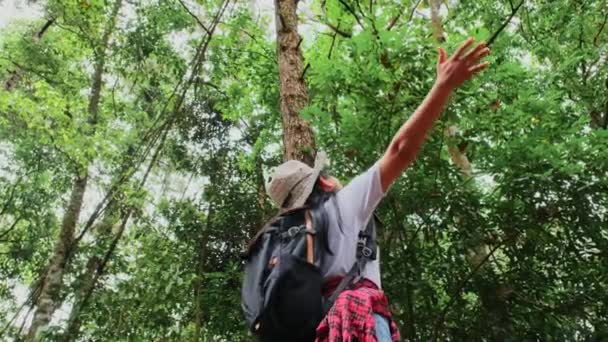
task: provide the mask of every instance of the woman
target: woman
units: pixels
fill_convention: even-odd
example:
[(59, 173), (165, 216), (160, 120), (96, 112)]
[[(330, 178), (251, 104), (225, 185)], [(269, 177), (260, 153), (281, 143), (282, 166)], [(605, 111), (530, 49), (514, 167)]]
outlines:
[[(449, 59), (443, 49), (439, 49), (436, 81), (426, 98), (413, 115), (406, 121), (393, 138), (382, 158), (366, 171), (359, 175), (343, 188), (337, 180), (321, 172), (326, 165), (323, 154), (319, 154), (313, 168), (293, 159), (277, 167), (267, 188), (270, 196), (276, 205), (285, 211), (305, 205), (314, 207), (322, 204), (328, 216), (328, 243), (333, 254), (328, 254), (321, 265), (321, 272), (325, 280), (326, 294), (330, 294), (339, 281), (348, 271), (356, 259), (356, 249), (358, 234), (366, 225), (380, 201), (390, 186), (414, 160), (428, 132), (446, 104), (451, 93), (475, 74), (487, 67), (488, 62), (478, 63), (490, 51), (483, 42), (467, 52), (475, 40), (469, 38)], [(399, 341), (399, 333), (387, 307), (388, 302), (381, 288), (379, 257), (367, 263), (358, 282), (350, 289), (343, 291), (317, 329), (317, 341)]]

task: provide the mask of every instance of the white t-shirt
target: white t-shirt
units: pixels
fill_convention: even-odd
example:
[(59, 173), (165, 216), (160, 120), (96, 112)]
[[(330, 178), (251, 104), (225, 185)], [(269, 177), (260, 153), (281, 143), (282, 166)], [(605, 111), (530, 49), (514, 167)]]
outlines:
[[(357, 241), (359, 232), (365, 228), (377, 206), (385, 194), (382, 190), (378, 162), (369, 169), (355, 178), (335, 195), (337, 200), (329, 200), (324, 204), (328, 214), (328, 244), (334, 255), (326, 254), (320, 268), (323, 277), (345, 275), (350, 269), (356, 260)], [(379, 261), (379, 250), (376, 259), (367, 262), (361, 276), (370, 280), (381, 288)], [(341, 216), (342, 222), (342, 231), (338, 224), (338, 212)]]

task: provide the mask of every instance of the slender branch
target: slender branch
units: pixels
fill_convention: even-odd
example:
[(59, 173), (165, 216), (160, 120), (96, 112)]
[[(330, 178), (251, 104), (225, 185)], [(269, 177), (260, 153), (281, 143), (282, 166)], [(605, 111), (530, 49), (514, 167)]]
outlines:
[(357, 7), (363, 18), (367, 19), (370, 23), (371, 23), (373, 32), (376, 36), (378, 33), (378, 31), (376, 27), (373, 13), (370, 12), (369, 16), (366, 15), (361, 6), (360, 1), (361, 0), (355, 0)]
[(43, 71), (36, 70), (31, 68), (25, 67), (17, 62), (9, 58), (5, 57), (0, 57), (0, 58), (4, 59), (8, 61), (14, 65), (19, 69), (23, 71), (31, 73), (39, 77), (44, 80), (49, 84), (55, 86), (62, 85), (66, 85), (65, 83), (58, 81), (56, 81), (52, 79), (45, 75)]
[(302, 73), (300, 78), (303, 79), (304, 79), (305, 75), (307, 71), (310, 67), (310, 63), (307, 63)]
[(511, 21), (521, 6), (524, 4), (525, 0), (521, 0), (521, 2), (513, 9), (511, 14), (509, 17), (501, 26), (491, 37), (487, 42), (487, 46), (490, 46), (493, 42), (498, 36), (506, 27)]
[(412, 7), (408, 21), (409, 22), (411, 22), (413, 19), (414, 15), (416, 12), (416, 10), (422, 1), (423, 0), (418, 0), (414, 6)]
[(83, 32), (78, 32), (68, 27), (60, 25), (61, 24), (56, 24), (56, 26), (63, 30), (71, 33), (77, 36), (86, 41), (90, 44), (90, 47), (94, 47), (97, 46), (97, 42), (92, 38)]
[(599, 37), (604, 29), (606, 24), (608, 20), (608, 11), (607, 11), (604, 16), (604, 19), (600, 27), (593, 40), (593, 44), (597, 47), (597, 42)]
[[(407, 243), (406, 247), (409, 251), (411, 249), (416, 238), (422, 228), (426, 225), (427, 227), (431, 227), (433, 225), (429, 223), (427, 219), (423, 218), (424, 222), (424, 224), (420, 224), (416, 229), (411, 237)], [(429, 216), (432, 217), (437, 212), (440, 207), (438, 205)]]
[(512, 0), (509, 0), (509, 4), (512, 12), (514, 11), (514, 7), (513, 2)]
[(335, 43), (336, 37), (337, 37), (337, 33), (334, 33), (333, 37), (332, 35), (332, 40), (328, 54), (327, 58), (330, 59), (331, 59), (331, 57)]
[(41, 29), (37, 32), (35, 36), (37, 39), (41, 39), (45, 32), (49, 29), (51, 25), (55, 22), (56, 18), (51, 18), (45, 23)]
[(263, 44), (261, 44), (257, 38), (252, 34), (246, 30), (242, 29), (241, 32), (245, 33), (245, 34), (257, 44), (258, 44), (261, 49), (266, 53), (265, 57), (275, 61), (275, 60), (269, 57), (267, 57), (273, 54), (268, 50), (266, 48)]
[(4, 231), (0, 234), (0, 241), (3, 241), (3, 238), (16, 228), (17, 224), (22, 220), (22, 217), (18, 217), (8, 229)]
[(370, 22), (372, 21), (371, 18), (368, 17), (363, 10), (360, 3), (360, 0), (355, 0), (356, 5), (362, 17), (366, 19), (370, 20)]
[(356, 20), (359, 25), (362, 29), (365, 29), (364, 25), (361, 22), (358, 16), (352, 8), (343, 0), (339, 0), (339, 1), (346, 9), (349, 13), (351, 13)]
[(26, 313), (18, 330), (16, 335), (19, 336), (21, 335), (25, 327), (25, 324), (29, 321), (29, 317), (33, 310), (34, 310), (34, 306), (31, 306)]
[(6, 211), (13, 200), (16, 190), (16, 189), (20, 184), (24, 176), (20, 176), (15, 183), (11, 188), (10, 193), (8, 197), (3, 205), (2, 210), (0, 210), (0, 216), (2, 216)]
[(209, 35), (211, 34), (210, 30), (204, 25), (198, 17), (198, 16), (193, 13), (182, 0), (178, 0), (178, 1), (181, 5), (191, 17), (193, 17), (201, 28)]
[(333, 30), (334, 32), (335, 33), (345, 38), (351, 38), (352, 36), (352, 34), (348, 32), (346, 32), (340, 29), (332, 24), (328, 22), (323, 22), (323, 24), (324, 24)]
[(27, 319), (34, 306), (34, 303), (37, 302), (37, 299), (40, 292), (39, 289), (41, 288), (42, 282), (38, 282), (36, 286), (31, 290), (27, 298), (23, 302), (13, 315), (11, 319), (7, 323), (0, 331), (0, 336), (4, 336), (5, 332), (6, 332), (10, 329), (14, 322), (18, 317), (22, 310), (30, 303), (30, 308), (29, 308), (25, 317), (24, 316), (24, 321)]
[(397, 15), (392, 18), (386, 28), (387, 31), (390, 31), (395, 25), (401, 16), (403, 11), (403, 8), (406, 6), (402, 4), (402, 5), (399, 9)]
[(211, 82), (203, 81), (204, 82), (199, 82), (201, 85), (210, 87), (214, 89), (224, 96), (225, 97), (227, 97), (227, 95), (225, 91), (217, 85)]
[(401, 4), (401, 6), (399, 7), (397, 15), (395, 16), (390, 20), (388, 25), (386, 29), (388, 31), (390, 31), (395, 25), (400, 18), (402, 14), (405, 7), (406, 7), (405, 4)]

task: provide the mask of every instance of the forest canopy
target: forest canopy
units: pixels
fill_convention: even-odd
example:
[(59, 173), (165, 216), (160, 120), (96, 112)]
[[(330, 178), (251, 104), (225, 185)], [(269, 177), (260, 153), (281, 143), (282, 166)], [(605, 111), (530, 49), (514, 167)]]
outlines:
[[(405, 120), (414, 112), (434, 82), (438, 47), (452, 51), (468, 37), (488, 42), (492, 50), (489, 69), (456, 91), (414, 163), (393, 186), (379, 208), (382, 284), (404, 341), (607, 341), (608, 335), (608, 3), (604, 0), (401, 0), (308, 0), (246, 1), (232, 0), (41, 0), (22, 3), (41, 9), (38, 18), (8, 21), (0, 31), (0, 340), (41, 341), (250, 341), (240, 308), (243, 247), (276, 211), (265, 192), (265, 182), (271, 169), (288, 157), (306, 160), (315, 149), (328, 152), (332, 174), (345, 183), (375, 163)], [(284, 62), (287, 40), (302, 57), (296, 78), (302, 88), (297, 98), (284, 95)], [(286, 112), (315, 134), (311, 148), (290, 152), (287, 144), (292, 136)], [(297, 7), (297, 17), (284, 21), (279, 5)]]

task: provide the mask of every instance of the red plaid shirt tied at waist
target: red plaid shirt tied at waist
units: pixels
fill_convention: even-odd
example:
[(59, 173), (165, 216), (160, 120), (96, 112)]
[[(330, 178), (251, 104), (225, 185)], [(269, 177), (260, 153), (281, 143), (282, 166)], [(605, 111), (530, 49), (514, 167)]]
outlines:
[[(390, 312), (388, 309), (388, 301), (383, 291), (379, 290), (375, 284), (367, 279), (363, 279), (355, 284), (349, 289), (344, 290), (336, 300), (333, 306), (317, 328), (317, 337), (315, 342), (377, 342), (375, 328), (374, 312), (383, 316), (389, 321), (392, 341), (400, 341), (400, 335), (397, 326), (391, 318)], [(324, 285), (324, 295), (329, 297), (342, 278), (337, 278), (329, 281)]]

